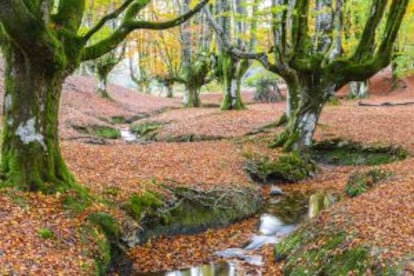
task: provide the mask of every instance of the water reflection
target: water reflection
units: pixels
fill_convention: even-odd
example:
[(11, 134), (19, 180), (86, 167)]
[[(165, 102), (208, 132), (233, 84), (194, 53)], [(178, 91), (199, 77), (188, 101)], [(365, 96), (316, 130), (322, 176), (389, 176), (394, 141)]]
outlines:
[(168, 272), (140, 273), (135, 275), (142, 276), (225, 276), (223, 275), (230, 276), (236, 276), (236, 266), (230, 262), (228, 263), (222, 262), (224, 263), (211, 264), (207, 264), (196, 267), (193, 267), (189, 269), (184, 270), (180, 270)]

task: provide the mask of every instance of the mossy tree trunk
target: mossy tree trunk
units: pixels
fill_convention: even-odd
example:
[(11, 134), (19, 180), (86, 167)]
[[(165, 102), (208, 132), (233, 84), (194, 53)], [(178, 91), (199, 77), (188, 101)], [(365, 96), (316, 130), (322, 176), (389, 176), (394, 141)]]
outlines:
[(369, 93), (369, 81), (367, 80), (363, 80), (365, 81), (353, 81), (349, 82), (349, 97), (351, 98), (355, 98), (360, 99), (368, 97)]
[(319, 77), (312, 74), (301, 78), (299, 91), (300, 93), (300, 101), (298, 106), (289, 117), (287, 123), (285, 130), (277, 137), (273, 145), (274, 146), (280, 146), (287, 151), (293, 150), (303, 152), (312, 144), (312, 138), (323, 107), (329, 98), (334, 92), (334, 85), (320, 81)]
[(62, 84), (66, 75), (61, 70), (32, 59), (15, 46), (10, 46), (6, 52), (6, 80), (3, 116), (3, 128), (2, 161), (1, 168), (7, 184), (18, 186), (24, 190), (52, 192), (59, 184), (70, 185), (74, 180), (67, 168), (60, 152), (58, 129), (58, 115)]
[[(2, 0), (0, 4), (0, 47), (6, 59), (5, 92), (3, 115), (3, 135), (1, 172), (2, 182), (26, 190), (52, 192), (72, 185), (74, 181), (63, 160), (59, 145), (58, 121), (59, 106), (63, 82), (78, 66), (83, 61), (94, 60), (115, 49), (135, 29), (165, 29), (177, 26), (198, 12), (208, 1), (202, 0), (195, 8), (176, 18), (162, 22), (151, 22), (135, 19), (137, 14), (149, 4), (150, 0), (136, 1), (127, 1), (99, 21), (92, 27), (81, 35), (79, 31), (85, 11), (85, 0), (40, 1)], [(91, 44), (91, 38), (104, 27), (109, 20), (116, 18), (123, 13), (122, 21), (116, 29), (106, 37), (95, 43)]]
[(103, 70), (98, 68), (97, 73), (98, 82), (97, 87), (97, 93), (100, 97), (110, 99), (112, 98), (108, 92), (107, 84), (108, 82), (108, 76), (110, 71), (106, 70)]
[[(271, 48), (275, 61), (270, 63), (268, 53), (262, 52), (248, 52), (229, 41), (226, 33), (215, 20), (208, 9), (203, 9), (210, 23), (219, 37), (225, 50), (232, 55), (241, 58), (255, 59), (262, 63), (265, 68), (281, 76), (290, 86), (288, 75), (296, 76), (298, 80), (299, 104), (297, 110), (291, 109), (286, 116), (290, 115), (286, 130), (278, 137), (274, 145), (282, 146), (287, 150), (294, 149), (305, 151), (311, 144), (312, 136), (322, 108), (329, 96), (350, 81), (362, 81), (368, 79), (390, 63), (394, 43), (410, 0), (380, 0), (370, 2), (370, 9), (365, 22), (357, 45), (352, 52), (344, 52), (342, 39), (348, 39), (342, 35), (349, 22), (344, 22), (348, 19), (344, 14), (347, 8), (344, 0), (318, 0), (314, 1), (300, 0), (293, 1), (285, 0), (272, 0), (272, 17), (271, 30), (273, 34), (273, 44)], [(281, 4), (286, 8), (280, 9)], [(294, 93), (289, 93), (290, 98)], [(381, 40), (376, 43), (380, 36)]]
[(223, 76), (222, 77), (223, 81), (224, 95), (223, 100), (221, 106), (221, 110), (240, 110), (246, 108), (242, 101), (241, 94), (241, 80), (249, 65), (247, 60), (241, 60), (237, 59), (226, 53), (223, 53), (220, 58), (222, 69)]
[(200, 94), (199, 90), (200, 88), (193, 87), (189, 86), (186, 86), (186, 90), (187, 92), (183, 100), (183, 103), (184, 107), (188, 108), (195, 107), (199, 107), (201, 106), (201, 102), (199, 94)]

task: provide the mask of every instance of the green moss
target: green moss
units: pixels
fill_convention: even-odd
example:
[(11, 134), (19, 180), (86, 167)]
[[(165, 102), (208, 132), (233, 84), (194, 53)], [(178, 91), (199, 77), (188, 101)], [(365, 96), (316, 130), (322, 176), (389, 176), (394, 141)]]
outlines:
[(115, 218), (108, 214), (100, 212), (89, 214), (87, 222), (81, 229), (81, 233), (85, 244), (91, 243), (89, 242), (95, 243), (96, 247), (94, 252), (87, 252), (88, 254), (92, 254), (95, 261), (95, 270), (97, 275), (105, 275), (110, 267), (116, 263), (123, 254), (123, 250), (119, 247), (120, 235), (120, 228), (119, 224)]
[(333, 140), (329, 140), (317, 143), (311, 148), (311, 158), (319, 162), (334, 165), (370, 165), (368, 166), (385, 164), (405, 159), (407, 154), (402, 148), (390, 146), (366, 146), (350, 141), (337, 139)]
[(161, 235), (186, 234), (198, 232), (207, 229), (208, 227), (223, 226), (253, 214), (260, 208), (261, 204), (260, 196), (247, 189), (239, 191), (216, 191), (204, 192), (182, 187), (168, 190), (170, 194), (167, 198), (151, 192), (146, 192), (140, 195), (133, 195), (123, 207), (129, 215), (133, 217), (145, 229), (137, 236), (142, 243), (149, 238)]
[(379, 169), (374, 169), (364, 172), (356, 172), (350, 175), (350, 176), (344, 189), (345, 192), (348, 196), (353, 197), (357, 196), (365, 192), (369, 189), (373, 187), (377, 184), (382, 180), (389, 178), (392, 174), (392, 172)]
[(156, 211), (157, 213), (158, 208), (162, 207), (164, 203), (162, 196), (156, 193), (150, 191), (146, 191), (141, 194), (135, 194), (130, 197), (128, 201), (123, 207), (131, 217), (133, 217), (136, 221), (140, 221), (145, 216), (156, 216)]
[(110, 118), (111, 125), (112, 124), (122, 124), (127, 123), (127, 120), (122, 116), (114, 116)]
[(300, 231), (297, 231), (287, 237), (280, 242), (275, 245), (274, 253), (276, 261), (280, 261), (286, 259), (286, 258), (292, 251), (296, 250), (300, 247), (303, 242), (304, 238), (304, 232)]
[(120, 229), (118, 223), (115, 218), (105, 213), (93, 213), (88, 216), (88, 220), (93, 224), (99, 227), (103, 232), (108, 239), (112, 241), (116, 241), (119, 238), (120, 234)]
[(85, 134), (89, 134), (99, 138), (108, 139), (118, 139), (121, 137), (121, 133), (118, 129), (110, 127), (105, 126), (101, 126), (95, 125), (96, 126), (84, 127), (74, 127), (76, 130), (80, 132)]
[(361, 247), (351, 248), (347, 248), (347, 237), (345, 232), (331, 233), (325, 235), (314, 231), (308, 231), (304, 228), (294, 233), (283, 240), (275, 246), (275, 255), (277, 260), (287, 259), (282, 269), (285, 275), (347, 275), (350, 271), (360, 275), (366, 272), (371, 266), (367, 249)]
[(143, 123), (135, 124), (130, 127), (130, 131), (136, 134), (142, 139), (150, 140), (154, 140), (157, 138), (159, 129), (163, 128), (164, 123), (156, 122), (145, 122)]
[(85, 188), (80, 188), (82, 189), (76, 189), (69, 191), (65, 192), (65, 193), (62, 198), (62, 205), (67, 209), (76, 214), (79, 213), (83, 212), (87, 207), (91, 206), (93, 199)]
[(119, 139), (121, 136), (121, 134), (119, 130), (114, 128), (101, 126), (96, 126), (92, 128), (92, 135), (93, 133), (95, 137), (96, 136), (100, 138), (109, 139)]
[(41, 228), (37, 230), (37, 232), (38, 236), (44, 239), (51, 239), (55, 237), (54, 233), (49, 229), (47, 228)]
[(253, 179), (265, 183), (269, 182), (271, 180), (279, 180), (292, 182), (296, 182), (304, 179), (317, 169), (316, 168), (312, 161), (307, 157), (296, 152), (292, 152), (281, 155), (276, 159), (258, 154), (245, 154), (246, 159), (245, 169)]

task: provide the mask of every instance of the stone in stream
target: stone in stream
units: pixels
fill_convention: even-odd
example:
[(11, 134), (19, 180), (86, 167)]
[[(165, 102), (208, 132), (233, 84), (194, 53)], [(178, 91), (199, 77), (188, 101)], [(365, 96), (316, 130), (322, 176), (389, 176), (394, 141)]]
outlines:
[(270, 189), (270, 194), (271, 196), (275, 196), (284, 195), (284, 193), (281, 188), (275, 185), (272, 185)]

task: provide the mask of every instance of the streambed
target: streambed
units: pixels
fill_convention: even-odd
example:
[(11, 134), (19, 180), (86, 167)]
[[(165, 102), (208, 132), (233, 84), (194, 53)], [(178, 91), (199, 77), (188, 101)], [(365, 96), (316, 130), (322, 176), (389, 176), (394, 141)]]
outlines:
[(307, 218), (309, 206), (308, 205), (310, 195), (297, 192), (287, 195), (280, 195), (269, 198), (261, 212), (257, 232), (252, 234), (250, 240), (245, 240), (245, 246), (241, 248), (228, 248), (224, 250), (215, 252), (215, 254), (227, 261), (201, 265), (182, 270), (153, 272), (147, 273), (138, 273), (135, 275), (146, 276), (213, 276), (217, 275), (224, 276), (236, 276), (240, 263), (246, 263), (251, 265), (260, 267), (263, 263), (263, 257), (256, 251), (266, 244), (274, 244), (278, 242), (285, 236), (294, 231), (303, 220)]

